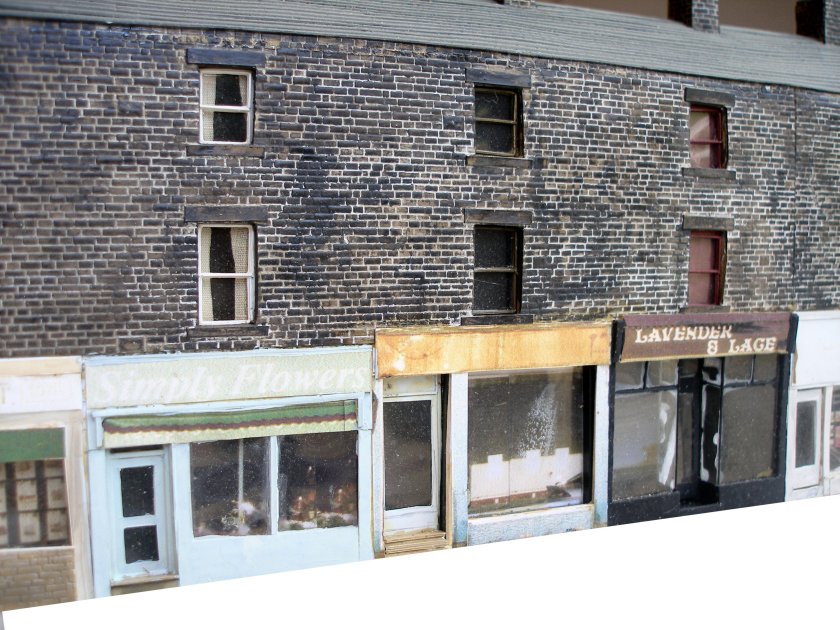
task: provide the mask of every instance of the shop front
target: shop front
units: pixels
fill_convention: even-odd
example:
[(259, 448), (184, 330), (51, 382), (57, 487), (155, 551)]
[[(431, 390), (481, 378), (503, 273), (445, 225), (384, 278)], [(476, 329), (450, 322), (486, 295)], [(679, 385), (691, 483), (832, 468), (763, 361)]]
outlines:
[(798, 312), (799, 324), (792, 373), (792, 382), (788, 418), (787, 499), (794, 499), (840, 493), (840, 312), (836, 311)]
[(371, 385), (371, 350), (368, 346), (325, 350), (289, 350), (90, 359), (86, 364), (92, 525), (94, 585), (97, 596), (240, 577), (372, 558), (370, 505)]
[(387, 555), (468, 544), (477, 544), (588, 528), (606, 523), (608, 373), (611, 325), (600, 322), (581, 324), (560, 323), (507, 326), (475, 326), (379, 330), (376, 337), (377, 371), (374, 434), (374, 542), (377, 553)]
[(78, 356), (0, 360), (0, 611), (83, 599), (91, 595), (91, 584), (85, 492), (83, 447), (84, 439), (84, 418), (82, 410), (81, 363)]
[(782, 501), (785, 493), (786, 411), (790, 365), (788, 352), (796, 334), (796, 318), (788, 313), (629, 315), (616, 322), (611, 434), (610, 525)]

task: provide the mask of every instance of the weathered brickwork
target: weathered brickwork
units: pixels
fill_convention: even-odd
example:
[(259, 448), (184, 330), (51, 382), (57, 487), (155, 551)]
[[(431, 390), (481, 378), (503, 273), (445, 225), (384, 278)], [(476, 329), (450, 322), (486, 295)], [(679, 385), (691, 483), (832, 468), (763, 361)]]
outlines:
[(836, 45), (840, 45), (840, 0), (824, 0), (824, 40), (827, 44)]
[[(0, 161), (4, 168), (0, 181), (1, 355), (6, 356), (239, 349), (369, 343), (378, 325), (455, 324), (471, 314), (473, 224), (463, 222), (466, 210), (526, 210), (534, 217), (524, 229), (523, 312), (537, 319), (587, 319), (629, 312), (675, 312), (686, 306), (689, 233), (681, 227), (687, 214), (735, 221), (728, 238), (724, 305), (736, 311), (840, 305), (840, 289), (830, 277), (837, 264), (837, 243), (838, 95), (524, 57), (357, 40), (6, 20), (0, 34)], [(197, 224), (184, 221), (185, 207), (266, 207), (270, 220), (257, 224), (257, 324), (268, 326), (268, 335), (205, 337), (197, 330)], [(254, 142), (266, 157), (188, 156), (186, 147), (197, 144), (199, 70), (186, 62), (186, 49), (198, 46), (264, 51), (267, 64), (256, 69)], [(531, 75), (531, 88), (523, 91), (527, 166), (466, 165), (473, 143), (473, 84), (466, 80), (467, 68), (523, 69)], [(736, 103), (728, 115), (732, 180), (683, 174), (689, 165), (686, 86), (733, 94)]]
[(719, 32), (719, 0), (669, 0), (668, 9), (668, 15), (670, 19), (680, 22), (695, 29), (708, 32)]
[(24, 549), (0, 550), (0, 611), (73, 601), (76, 599), (73, 548), (60, 548)]
[(840, 152), (837, 147), (838, 133), (840, 129), (840, 104), (835, 96), (816, 93), (800, 92), (798, 96), (799, 131), (797, 137), (798, 178), (797, 183), (797, 214), (793, 273), (797, 285), (796, 301), (801, 309), (821, 309), (837, 308), (840, 267), (840, 195), (836, 184), (840, 166)]

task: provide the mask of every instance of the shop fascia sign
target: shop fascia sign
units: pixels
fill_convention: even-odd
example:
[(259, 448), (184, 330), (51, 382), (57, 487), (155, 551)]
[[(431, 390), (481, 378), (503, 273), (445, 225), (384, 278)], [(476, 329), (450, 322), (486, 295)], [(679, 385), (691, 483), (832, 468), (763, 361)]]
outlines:
[(624, 361), (687, 357), (722, 356), (781, 353), (787, 353), (790, 327), (790, 313), (755, 313), (751, 314), (712, 314), (645, 316), (627, 316), (623, 317), (624, 331), (620, 359)]

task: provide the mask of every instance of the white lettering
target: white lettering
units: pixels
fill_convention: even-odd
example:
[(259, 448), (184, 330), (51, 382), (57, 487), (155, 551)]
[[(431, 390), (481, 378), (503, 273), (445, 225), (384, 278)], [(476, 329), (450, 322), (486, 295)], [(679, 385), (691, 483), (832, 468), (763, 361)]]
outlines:
[(717, 354), (718, 350), (718, 340), (709, 340), (707, 346), (707, 355), (713, 355)]

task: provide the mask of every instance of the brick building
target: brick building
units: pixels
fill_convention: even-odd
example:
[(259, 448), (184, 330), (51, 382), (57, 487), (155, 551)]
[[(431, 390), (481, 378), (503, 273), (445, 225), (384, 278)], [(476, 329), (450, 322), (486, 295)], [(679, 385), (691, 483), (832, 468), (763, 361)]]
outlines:
[[(2, 164), (2, 354), (12, 366), (49, 364), (55, 357), (78, 356), (78, 440), (33, 461), (86, 462), (89, 482), (70, 511), (89, 505), (90, 527), (55, 546), (74, 550), (75, 597), (101, 595), (748, 505), (830, 491), (840, 375), (814, 341), (806, 352), (826, 366), (798, 375), (790, 360), (798, 335), (837, 335), (840, 143), (840, 5), (836, 0), (788, 2), (788, 34), (725, 25), (726, 1), (673, 0), (644, 16), (529, 1), (462, 0), (258, 3), (233, 16), (216, 0), (115, 8), (107, 3), (2, 0)], [(37, 423), (5, 423), (0, 438), (15, 447)], [(11, 541), (0, 554), (23, 554)], [(3, 391), (24, 391), (15, 379)]]

